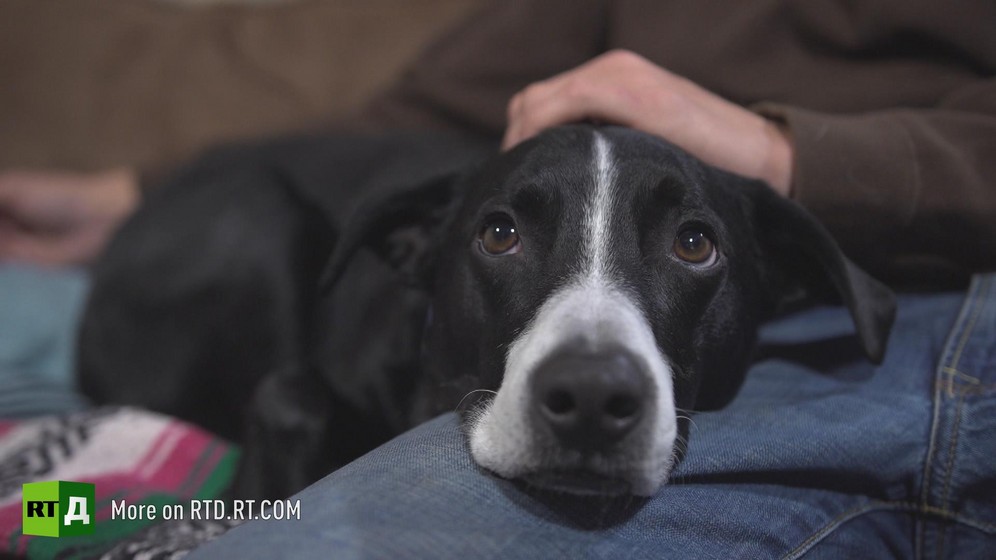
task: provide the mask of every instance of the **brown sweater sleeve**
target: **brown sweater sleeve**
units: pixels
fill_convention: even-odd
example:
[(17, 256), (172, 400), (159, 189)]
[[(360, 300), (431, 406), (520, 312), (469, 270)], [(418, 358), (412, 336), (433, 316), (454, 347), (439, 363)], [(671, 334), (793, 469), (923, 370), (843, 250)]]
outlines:
[(605, 0), (550, 0), (531, 2), (501, 0), (489, 2), (461, 25), (455, 26), (420, 55), (397, 83), (373, 100), (360, 117), (360, 123), (381, 128), (433, 127), (475, 132), (498, 138), (506, 125), (506, 103), (518, 91), (533, 82), (545, 79), (581, 64), (604, 50), (607, 19), (607, 9)]
[(897, 109), (850, 115), (825, 114), (779, 104), (761, 104), (756, 110), (787, 125), (794, 143), (793, 197), (823, 221), (854, 261), (888, 281), (906, 283), (915, 273), (918, 283), (956, 282), (977, 271), (996, 269), (996, 78), (951, 93), (934, 109)]

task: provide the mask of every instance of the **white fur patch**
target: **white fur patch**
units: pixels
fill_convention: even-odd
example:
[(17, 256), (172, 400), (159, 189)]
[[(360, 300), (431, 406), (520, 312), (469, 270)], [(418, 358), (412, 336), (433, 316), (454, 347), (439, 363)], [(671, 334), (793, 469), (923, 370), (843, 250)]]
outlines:
[[(612, 282), (609, 255), (615, 169), (612, 164), (610, 144), (596, 133), (594, 145), (593, 181), (585, 216), (588, 243), (583, 252), (585, 261), (574, 278), (548, 298), (529, 325), (515, 340), (508, 351), (502, 385), (491, 403), (479, 411), (471, 426), (470, 443), (472, 454), (477, 463), (505, 477), (513, 478), (541, 470), (582, 468), (628, 481), (634, 494), (651, 495), (663, 484), (673, 465), (673, 452), (677, 431), (672, 384), (672, 370), (658, 348), (649, 321), (630, 295)], [(589, 352), (620, 350), (628, 351), (648, 378), (655, 400), (654, 406), (647, 409), (640, 423), (627, 438), (625, 447), (612, 455), (582, 457), (579, 452), (564, 448), (532, 428), (530, 382), (536, 368), (546, 357), (568, 343), (572, 345), (580, 344)]]
[(615, 170), (612, 162), (611, 149), (607, 140), (596, 132), (594, 146), (594, 184), (586, 211), (586, 238), (585, 255), (587, 260), (585, 274), (593, 278), (603, 278), (607, 272), (608, 259), (611, 231), (610, 227), (613, 208), (613, 190), (615, 183)]

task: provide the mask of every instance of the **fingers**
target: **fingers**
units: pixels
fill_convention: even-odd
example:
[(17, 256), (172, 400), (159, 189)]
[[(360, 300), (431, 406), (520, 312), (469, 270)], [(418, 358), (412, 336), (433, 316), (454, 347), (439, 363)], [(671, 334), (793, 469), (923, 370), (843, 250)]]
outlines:
[[(32, 231), (18, 220), (6, 214), (4, 207), (0, 206), (0, 262), (9, 261), (16, 261), (47, 265), (55, 265), (70, 262), (70, 252), (59, 238), (41, 231)], [(7, 196), (3, 201), (16, 205), (18, 199)]]
[(576, 68), (543, 81), (532, 84), (514, 96), (509, 104), (507, 112), (508, 127), (502, 143), (502, 149), (506, 150), (550, 127), (575, 122), (594, 117), (591, 113), (596, 112), (598, 105), (598, 88), (600, 60), (597, 58)]
[(628, 51), (612, 51), (596, 58), (574, 69), (529, 86), (512, 98), (507, 109), (508, 126), (502, 144), (502, 149), (508, 149), (550, 127), (586, 120), (595, 120), (630, 126), (637, 124), (639, 107), (638, 99), (642, 84), (663, 71), (642, 58)]
[(18, 203), (24, 190), (22, 183), (18, 174), (9, 172), (0, 173), (0, 218), (9, 217), (16, 213), (18, 207)]
[(0, 229), (0, 262), (7, 261), (27, 262), (49, 266), (55, 266), (78, 263), (86, 260), (82, 255), (79, 247), (73, 247), (72, 243), (66, 243), (66, 239), (51, 238), (25, 232), (3, 225)]
[(571, 91), (573, 76), (561, 76), (545, 82), (541, 82), (530, 86), (515, 96), (509, 104), (508, 115), (508, 127), (502, 143), (502, 149), (509, 149), (547, 128), (584, 119), (589, 108), (582, 97)]
[(84, 264), (93, 260), (101, 251), (112, 231), (110, 227), (97, 227), (67, 232), (58, 232), (30, 229), (0, 217), (0, 263), (7, 261), (15, 261), (55, 267), (60, 266)]
[(17, 260), (49, 265), (78, 264), (90, 260), (96, 256), (119, 224), (133, 212), (139, 201), (139, 194), (134, 173), (125, 168), (94, 173), (28, 172), (9, 172), (0, 174), (0, 260)]
[(585, 120), (593, 120), (626, 126), (664, 138), (707, 163), (741, 175), (767, 180), (782, 195), (790, 194), (793, 149), (790, 136), (759, 115), (721, 97), (688, 80), (628, 51), (612, 51), (572, 70), (528, 87), (513, 97), (508, 107), (508, 127), (501, 146), (506, 150), (550, 127)]
[(0, 216), (28, 228), (44, 228), (49, 226), (51, 222), (58, 221), (60, 214), (66, 213), (71, 205), (78, 197), (78, 189), (67, 189), (61, 174), (54, 173), (23, 171), (12, 171), (0, 174)]

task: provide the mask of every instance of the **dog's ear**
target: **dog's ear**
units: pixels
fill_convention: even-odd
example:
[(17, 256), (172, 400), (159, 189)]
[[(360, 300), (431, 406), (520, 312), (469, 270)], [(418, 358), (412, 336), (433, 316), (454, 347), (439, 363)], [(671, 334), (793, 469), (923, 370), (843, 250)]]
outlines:
[(400, 273), (403, 280), (410, 285), (424, 287), (433, 257), (432, 250), (440, 230), (448, 220), (456, 206), (456, 185), (459, 174), (448, 174), (424, 182), (413, 187), (381, 189), (361, 199), (345, 224), (320, 280), (320, 288), (323, 293), (329, 292), (343, 273), (354, 255), (362, 248), (370, 247)]
[(785, 294), (799, 287), (818, 296), (829, 290), (835, 292), (847, 307), (854, 322), (863, 349), (868, 358), (878, 364), (883, 359), (890, 330), (895, 317), (896, 307), (895, 297), (891, 290), (870, 276), (845, 257), (838, 245), (822, 224), (801, 206), (777, 194), (765, 184), (751, 181), (746, 187), (752, 206), (754, 220), (765, 260), (775, 264), (765, 281), (772, 290)]

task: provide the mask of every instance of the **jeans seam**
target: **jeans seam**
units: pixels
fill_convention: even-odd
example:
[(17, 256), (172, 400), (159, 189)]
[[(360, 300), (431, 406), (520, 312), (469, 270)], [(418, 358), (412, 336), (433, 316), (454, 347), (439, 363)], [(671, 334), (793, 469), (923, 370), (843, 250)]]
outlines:
[[(973, 318), (978, 315), (980, 306), (975, 296), (977, 285), (973, 284), (944, 346), (935, 377), (935, 386), (933, 400), (933, 415), (931, 425), (931, 430), (922, 483), (920, 500), (925, 506), (928, 502), (933, 459), (936, 453), (936, 439), (942, 400), (941, 396), (942, 388), (947, 380), (944, 372), (948, 369), (956, 369), (958, 361), (969, 331), (969, 324), (974, 322)], [(959, 345), (952, 356), (950, 350), (953, 344)]]
[(878, 502), (872, 502), (843, 512), (834, 518), (788, 553), (782, 557), (782, 560), (793, 560), (798, 558), (803, 554), (807, 552), (814, 546), (825, 538), (841, 525), (865, 513), (878, 509), (893, 509), (886, 504)]
[(956, 448), (959, 438), (959, 432), (964, 402), (964, 394), (961, 394), (958, 398), (952, 429), (952, 436), (948, 448), (948, 455), (946, 465), (945, 482), (941, 498), (941, 509), (947, 510), (950, 496), (950, 489), (955, 457)]
[(943, 372), (948, 374), (954, 377), (958, 377), (962, 378), (965, 382), (976, 385), (981, 384), (981, 380), (978, 378), (965, 373), (953, 367), (946, 366), (942, 368)]
[(969, 323), (963, 332), (956, 351), (950, 363), (943, 367), (952, 369), (957, 371), (960, 361), (961, 356), (968, 341), (974, 331), (977, 321), (982, 311), (985, 298), (988, 294), (991, 282), (986, 279), (981, 279), (973, 283), (970, 295), (972, 306), (972, 314)]
[[(933, 462), (938, 451), (937, 442), (940, 420), (940, 413), (943, 403), (943, 388), (946, 380), (949, 393), (953, 392), (953, 371), (957, 373), (961, 355), (982, 309), (982, 298), (977, 297), (984, 281), (978, 277), (973, 277), (972, 282), (955, 322), (946, 340), (936, 369), (933, 396), (933, 407), (928, 445), (923, 468), (920, 497), (921, 508), (930, 508), (929, 503)], [(918, 521), (916, 529), (914, 558), (923, 558), (923, 542), (926, 527)]]
[(964, 387), (960, 389), (961, 394), (965, 396), (977, 396), (985, 394), (991, 391), (996, 391), (996, 384), (992, 384), (988, 385), (984, 385), (976, 387)]
[[(949, 391), (953, 391), (952, 397), (964, 397), (984, 395), (992, 391), (996, 391), (996, 383), (982, 385), (980, 381), (975, 384), (970, 385), (964, 384), (960, 384)], [(935, 391), (941, 391), (945, 390), (949, 383), (949, 381), (938, 380), (935, 384)]]
[(845, 511), (828, 522), (821, 528), (789, 552), (783, 556), (781, 560), (796, 560), (806, 553), (844, 524), (857, 518), (867, 513), (882, 511), (893, 511), (938, 518), (957, 523), (990, 534), (996, 534), (996, 523), (991, 523), (970, 517), (945, 509), (904, 501), (897, 502), (891, 501), (873, 501), (866, 504)]
[[(959, 438), (960, 423), (962, 418), (963, 407), (965, 398), (964, 392), (960, 392), (956, 406), (955, 417), (953, 422), (951, 439), (948, 449), (948, 454), (946, 464), (945, 480), (941, 498), (941, 509), (944, 511), (949, 511), (950, 492), (954, 466), (957, 445)], [(946, 530), (946, 526), (941, 526), (938, 537), (937, 550), (937, 558), (943, 558)]]

